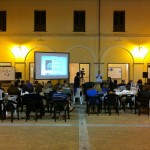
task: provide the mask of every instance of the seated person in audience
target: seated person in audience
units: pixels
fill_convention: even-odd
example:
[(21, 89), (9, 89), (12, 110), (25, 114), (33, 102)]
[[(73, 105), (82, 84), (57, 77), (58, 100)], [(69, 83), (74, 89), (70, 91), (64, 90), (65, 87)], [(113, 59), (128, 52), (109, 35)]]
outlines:
[[(38, 105), (40, 109), (41, 115), (44, 116), (45, 114), (45, 108), (43, 102), (43, 98), (39, 93), (35, 93), (34, 90), (34, 88), (30, 88), (29, 90), (29, 94), (26, 94), (21, 97), (26, 100), (32, 99), (31, 98), (35, 100), (40, 101), (39, 105)], [(29, 113), (30, 115), (30, 112)]]
[(96, 82), (94, 85), (94, 89), (96, 89), (98, 95), (104, 95), (104, 92), (103, 92), (100, 84)]
[(143, 84), (142, 79), (139, 79), (137, 82), (137, 84)]
[(126, 86), (126, 90), (129, 90), (129, 92), (131, 88), (131, 84), (129, 82)]
[(100, 85), (102, 86), (101, 87), (104, 94), (106, 94), (108, 91), (108, 83), (104, 83)]
[(121, 84), (120, 82), (119, 86), (126, 86), (125, 80), (121, 80)]
[(111, 77), (109, 77), (107, 78), (108, 86), (108, 93), (110, 91), (114, 91), (114, 85), (112, 81)]
[(57, 83), (53, 86), (53, 91), (55, 91), (56, 92), (60, 86), (61, 86), (59, 82)]
[(18, 88), (15, 86), (15, 82), (14, 81), (12, 82), (11, 83), (7, 90), (9, 96), (10, 95), (16, 95), (20, 96), (20, 92)]
[(43, 88), (41, 84), (39, 83), (38, 82), (35, 88), (35, 93), (40, 95), (43, 99), (43, 103), (45, 106), (46, 102), (46, 101), (44, 93), (42, 90)]
[[(147, 99), (150, 100), (150, 85), (146, 83), (143, 85), (143, 89), (141, 89), (138, 93), (136, 97), (136, 104), (139, 106), (142, 104), (146, 106), (148, 104), (149, 106), (149, 101), (147, 104)], [(148, 113), (147, 110), (143, 109), (143, 111), (141, 108), (141, 111)]]
[(146, 83), (145, 83), (143, 87), (143, 89), (138, 92), (138, 96), (150, 97), (150, 85)]
[(5, 93), (3, 88), (1, 86), (1, 82), (0, 85), (0, 100), (4, 99), (2, 98), (5, 97)]
[(58, 98), (62, 99), (60, 98), (65, 99), (69, 102), (69, 107), (70, 111), (73, 111), (75, 108), (71, 106), (70, 102), (70, 98), (67, 94), (63, 92), (63, 90), (62, 86), (59, 86), (56, 93), (55, 91), (52, 96), (52, 99), (57, 98)]
[(98, 97), (98, 93), (97, 90), (94, 88), (94, 84), (92, 82), (89, 86), (89, 89), (87, 91), (87, 95), (88, 97), (97, 96), (97, 100), (96, 103), (99, 104), (102, 102), (99, 96)]
[(130, 81), (126, 84), (129, 85), (132, 87), (134, 83), (133, 82), (132, 80), (128, 80)]
[(140, 86), (143, 86), (143, 83), (141, 79), (140, 78), (137, 82), (137, 88), (140, 88)]
[(26, 85), (28, 89), (33, 89), (34, 86), (32, 86), (34, 85), (30, 83), (29, 80), (26, 80)]
[(39, 83), (38, 82), (35, 88), (35, 93), (40, 95), (43, 96), (44, 96), (44, 94), (42, 90), (42, 85)]
[(43, 93), (50, 93), (52, 90), (52, 86), (50, 82), (51, 81), (47, 81), (47, 82), (43, 87), (42, 89)]
[(19, 86), (21, 89), (23, 94), (24, 93), (29, 90), (28, 89), (28, 88), (25, 81), (23, 80), (22, 79), (20, 86)]
[(63, 85), (63, 87), (69, 87), (69, 85), (67, 81), (68, 80), (64, 80)]
[(118, 84), (116, 79), (115, 78), (113, 85), (115, 90), (116, 89), (118, 88)]
[(94, 83), (92, 83), (89, 85), (89, 89), (87, 91), (87, 95), (90, 96), (97, 96), (97, 91), (94, 87)]
[(21, 83), (19, 79), (15, 81), (15, 86), (19, 88), (20, 84)]
[(120, 90), (122, 91), (126, 89), (126, 85), (125, 80), (121, 80), (121, 83), (119, 85)]

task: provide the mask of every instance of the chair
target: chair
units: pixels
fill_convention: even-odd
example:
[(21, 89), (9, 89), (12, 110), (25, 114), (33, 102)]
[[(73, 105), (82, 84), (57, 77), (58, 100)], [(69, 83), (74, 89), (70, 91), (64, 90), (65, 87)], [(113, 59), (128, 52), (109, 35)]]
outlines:
[(57, 119), (56, 114), (59, 113), (59, 116), (60, 114), (63, 110), (64, 114), (64, 119), (66, 123), (66, 117), (68, 114), (68, 119), (70, 119), (69, 104), (68, 100), (58, 97), (54, 97), (56, 98), (52, 98), (54, 111), (54, 118), (56, 123), (56, 117)]
[(107, 94), (104, 98), (104, 106), (105, 112), (106, 114), (106, 109), (111, 117), (111, 111), (113, 107), (118, 115), (119, 117), (119, 99), (118, 95), (111, 93), (113, 94)]
[(99, 96), (88, 96), (87, 103), (87, 111), (88, 115), (91, 113), (96, 113), (98, 115), (99, 114), (102, 107), (102, 103)]
[(76, 91), (75, 95), (73, 97), (73, 102), (75, 105), (75, 101), (77, 97), (80, 101), (80, 104), (84, 103), (83, 102), (84, 97), (83, 92), (81, 88), (77, 88)]
[(141, 113), (146, 113), (149, 117), (149, 111), (150, 97), (142, 96), (136, 96), (135, 101), (135, 115), (136, 113), (136, 109), (138, 109), (138, 114), (140, 117)]
[(24, 94), (26, 95), (22, 96), (22, 101), (24, 106), (25, 104), (26, 108), (25, 112), (26, 114), (26, 121), (27, 121), (31, 112), (35, 112), (35, 120), (37, 123), (38, 114), (39, 112), (41, 120), (42, 118), (43, 113), (44, 115), (44, 108), (42, 98), (43, 97), (37, 94)]
[(128, 104), (131, 111), (133, 108), (133, 106), (135, 102), (134, 103), (135, 97), (133, 94), (125, 94), (127, 95), (123, 95), (121, 98), (121, 102), (123, 107), (124, 112), (126, 110), (127, 106)]
[(50, 115), (52, 113), (53, 103), (51, 99), (52, 99), (52, 94), (53, 96), (54, 91), (50, 91), (49, 93), (44, 93), (45, 97), (46, 103), (47, 112), (50, 112)]
[(5, 95), (4, 91), (1, 89), (0, 90), (0, 100), (2, 100)]
[(67, 94), (70, 98), (71, 101), (72, 94), (71, 89), (67, 87), (63, 87), (63, 92)]
[(11, 122), (13, 122), (14, 116), (15, 111), (17, 114), (17, 118), (19, 121), (19, 110), (18, 105), (16, 101), (10, 100), (6, 99), (8, 100), (1, 100), (1, 117), (2, 123), (5, 118), (6, 120), (6, 114), (7, 112), (11, 112)]

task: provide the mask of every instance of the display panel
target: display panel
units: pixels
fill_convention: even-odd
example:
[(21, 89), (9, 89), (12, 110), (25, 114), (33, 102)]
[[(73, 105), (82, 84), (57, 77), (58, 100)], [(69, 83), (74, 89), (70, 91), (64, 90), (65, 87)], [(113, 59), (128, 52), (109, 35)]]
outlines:
[(15, 68), (13, 67), (0, 67), (0, 81), (8, 81), (15, 80)]
[(122, 68), (120, 67), (108, 67), (108, 77), (111, 77), (113, 79), (118, 79), (116, 78), (121, 79), (122, 77)]
[(45, 79), (45, 80), (52, 79), (68, 79), (69, 77), (69, 53), (64, 53), (42, 52), (35, 52), (35, 78), (36, 80)]

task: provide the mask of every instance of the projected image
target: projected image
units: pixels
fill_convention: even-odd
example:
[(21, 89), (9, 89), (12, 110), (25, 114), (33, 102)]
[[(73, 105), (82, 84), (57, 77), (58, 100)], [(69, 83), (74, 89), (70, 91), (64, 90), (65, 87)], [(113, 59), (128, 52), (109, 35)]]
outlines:
[(52, 60), (46, 60), (45, 69), (48, 70), (52, 70)]
[(42, 65), (41, 70), (41, 75), (46, 75), (44, 76), (49, 75), (50, 75), (54, 76), (59, 74), (60, 75), (67, 75), (67, 67), (66, 62), (67, 64), (67, 58), (62, 56), (42, 56), (41, 67)]
[(67, 53), (47, 53), (39, 52), (35, 52), (35, 78), (38, 79), (67, 79), (69, 76), (69, 54)]

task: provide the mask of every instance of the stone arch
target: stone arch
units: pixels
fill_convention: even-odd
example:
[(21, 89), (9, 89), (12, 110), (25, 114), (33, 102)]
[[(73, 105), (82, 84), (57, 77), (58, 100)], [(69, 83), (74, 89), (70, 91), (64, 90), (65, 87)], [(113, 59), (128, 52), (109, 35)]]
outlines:
[(124, 62), (123, 63), (127, 62), (127, 63), (131, 62), (129, 63), (134, 63), (134, 59), (130, 51), (122, 46), (117, 45), (117, 46), (115, 45), (110, 47), (109, 47), (106, 49), (104, 51), (101, 58), (101, 62), (107, 62), (116, 63), (120, 63)]
[[(77, 61), (77, 60), (81, 62), (88, 62), (86, 61), (91, 62), (91, 61), (93, 62), (97, 60), (96, 57), (96, 56), (92, 49), (88, 47), (81, 45), (75, 45), (77, 46), (73, 46), (67, 49), (67, 50), (65, 51), (70, 53), (71, 61)], [(73, 59), (72, 57), (73, 55)]]
[(32, 57), (34, 57), (33, 53), (35, 52), (33, 51), (38, 51), (43, 52), (41, 51), (46, 52), (53, 52), (54, 51), (49, 45), (41, 44), (37, 44), (39, 45), (34, 45), (34, 47), (30, 49), (25, 58), (25, 63), (30, 57), (30, 60), (34, 60), (34, 58)]

